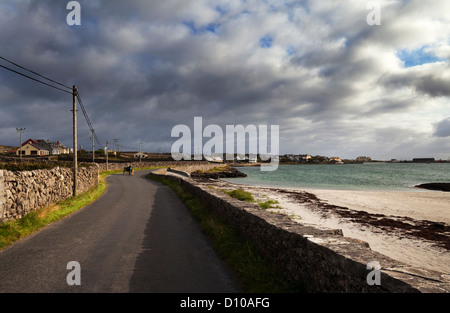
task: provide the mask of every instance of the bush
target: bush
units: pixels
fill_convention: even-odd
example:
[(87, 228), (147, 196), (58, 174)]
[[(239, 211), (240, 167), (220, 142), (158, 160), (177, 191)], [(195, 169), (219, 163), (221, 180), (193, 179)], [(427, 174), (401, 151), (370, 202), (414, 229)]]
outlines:
[(222, 191), (225, 193), (236, 199), (243, 201), (250, 202), (254, 202), (255, 200), (251, 193), (249, 192), (247, 192), (241, 189), (234, 189), (236, 190), (228, 191)]
[(269, 209), (269, 208), (273, 207), (274, 204), (278, 204), (279, 202), (275, 200), (269, 200), (265, 202), (259, 202), (258, 204), (261, 208), (265, 209)]

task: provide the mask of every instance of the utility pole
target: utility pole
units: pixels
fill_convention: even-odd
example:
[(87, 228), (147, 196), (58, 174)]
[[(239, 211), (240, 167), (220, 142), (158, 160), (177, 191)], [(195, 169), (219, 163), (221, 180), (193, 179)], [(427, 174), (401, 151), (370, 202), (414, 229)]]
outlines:
[(73, 196), (77, 196), (77, 174), (78, 170), (77, 161), (77, 112), (76, 106), (77, 90), (76, 86), (73, 86), (73, 144), (74, 150), (73, 171)]
[(92, 131), (92, 138), (91, 136), (92, 142), (92, 162), (95, 163), (95, 148), (94, 139), (95, 133), (93, 129)]
[(142, 162), (141, 158), (142, 160), (142, 144), (144, 143), (140, 143), (140, 154), (139, 152), (140, 158), (140, 164)]
[(113, 140), (115, 144), (115, 151), (114, 149), (115, 152), (116, 157), (118, 155), (117, 150), (117, 142), (120, 140), (116, 138), (114, 139)]
[(25, 130), (25, 128), (16, 128), (17, 132), (20, 132), (20, 144), (19, 149), (20, 161), (22, 161), (22, 134)]
[(107, 172), (109, 170), (108, 167), (108, 153), (109, 155), (108, 148), (108, 140), (106, 143), (105, 154), (106, 152), (106, 168)]

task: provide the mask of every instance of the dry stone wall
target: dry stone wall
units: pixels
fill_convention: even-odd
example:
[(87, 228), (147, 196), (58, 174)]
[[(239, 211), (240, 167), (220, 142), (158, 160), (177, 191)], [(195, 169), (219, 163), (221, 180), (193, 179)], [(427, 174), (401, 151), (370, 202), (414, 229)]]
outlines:
[[(50, 170), (40, 170), (17, 172), (13, 172), (5, 170), (0, 170), (0, 222), (4, 222), (10, 220), (19, 219), (31, 211), (36, 210), (71, 197), (73, 192), (73, 172), (71, 168), (57, 167)], [(78, 192), (81, 193), (87, 191), (98, 184), (99, 178), (99, 167), (94, 164), (87, 167), (78, 167)]]

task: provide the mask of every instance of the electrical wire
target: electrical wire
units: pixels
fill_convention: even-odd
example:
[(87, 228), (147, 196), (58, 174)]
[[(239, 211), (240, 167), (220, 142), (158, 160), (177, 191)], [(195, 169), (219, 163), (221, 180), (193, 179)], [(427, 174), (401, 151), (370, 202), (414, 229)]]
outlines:
[(99, 139), (93, 127), (85, 108), (79, 92), (77, 92), (77, 98), (84, 116), (85, 116), (86, 121), (91, 131), (94, 135), (94, 138), (96, 142), (97, 142), (99, 146), (104, 146)]
[(40, 83), (56, 89), (69, 94), (74, 94), (71, 92), (58, 87), (51, 85), (47, 83), (34, 78), (27, 75), (14, 70), (5, 66), (1, 65), (0, 66), (1, 67), (7, 70), (8, 70), (17, 74), (25, 77)]
[(7, 59), (1, 56), (0, 55), (0, 59), (4, 60), (18, 67), (36, 75), (47, 80), (57, 84), (61, 86), (69, 89), (72, 90), (72, 87), (70, 87), (61, 83), (46, 77), (38, 73), (28, 69), (22, 66)]
[[(45, 85), (61, 91), (69, 94), (73, 95), (73, 88), (46, 77), (36, 72), (30, 70), (1, 56), (0, 55), (0, 59), (4, 60), (18, 67), (56, 84), (66, 88), (71, 91), (66, 90), (42, 81), (22, 73), (10, 68), (0, 64), (0, 67), (32, 80)], [(93, 127), (88, 115), (84, 106), (79, 92), (77, 90), (76, 96), (80, 105), (82, 111), (88, 125), (91, 131), (94, 135), (94, 140), (100, 145), (98, 146), (103, 146), (96, 133)]]

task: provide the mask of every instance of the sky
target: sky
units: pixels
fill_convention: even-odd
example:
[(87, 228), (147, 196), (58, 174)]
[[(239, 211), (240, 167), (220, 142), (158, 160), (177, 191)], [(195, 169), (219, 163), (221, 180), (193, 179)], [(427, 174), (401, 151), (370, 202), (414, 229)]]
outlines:
[[(66, 7), (69, 1), (55, 0), (0, 0), (0, 56), (68, 86), (76, 85), (90, 121), (103, 148), (107, 140), (112, 148), (116, 138), (124, 151), (169, 152), (177, 138), (170, 135), (175, 125), (186, 125), (194, 131), (194, 117), (202, 117), (203, 125), (219, 125), (225, 131), (226, 125), (279, 125), (279, 154), (303, 154), (333, 156), (351, 159), (364, 155), (380, 160), (409, 160), (416, 157), (450, 158), (450, 1), (444, 0), (285, 0), (174, 0), (156, 1), (80, 0), (80, 25), (69, 25), (66, 18), (74, 11)], [(26, 128), (22, 138), (58, 140), (72, 148), (72, 96), (0, 68), (0, 145), (19, 145), (19, 134), (15, 128)], [(91, 150), (90, 130), (80, 110), (78, 116), (78, 144)], [(0, 60), (0, 65), (16, 68), (4, 60)]]

